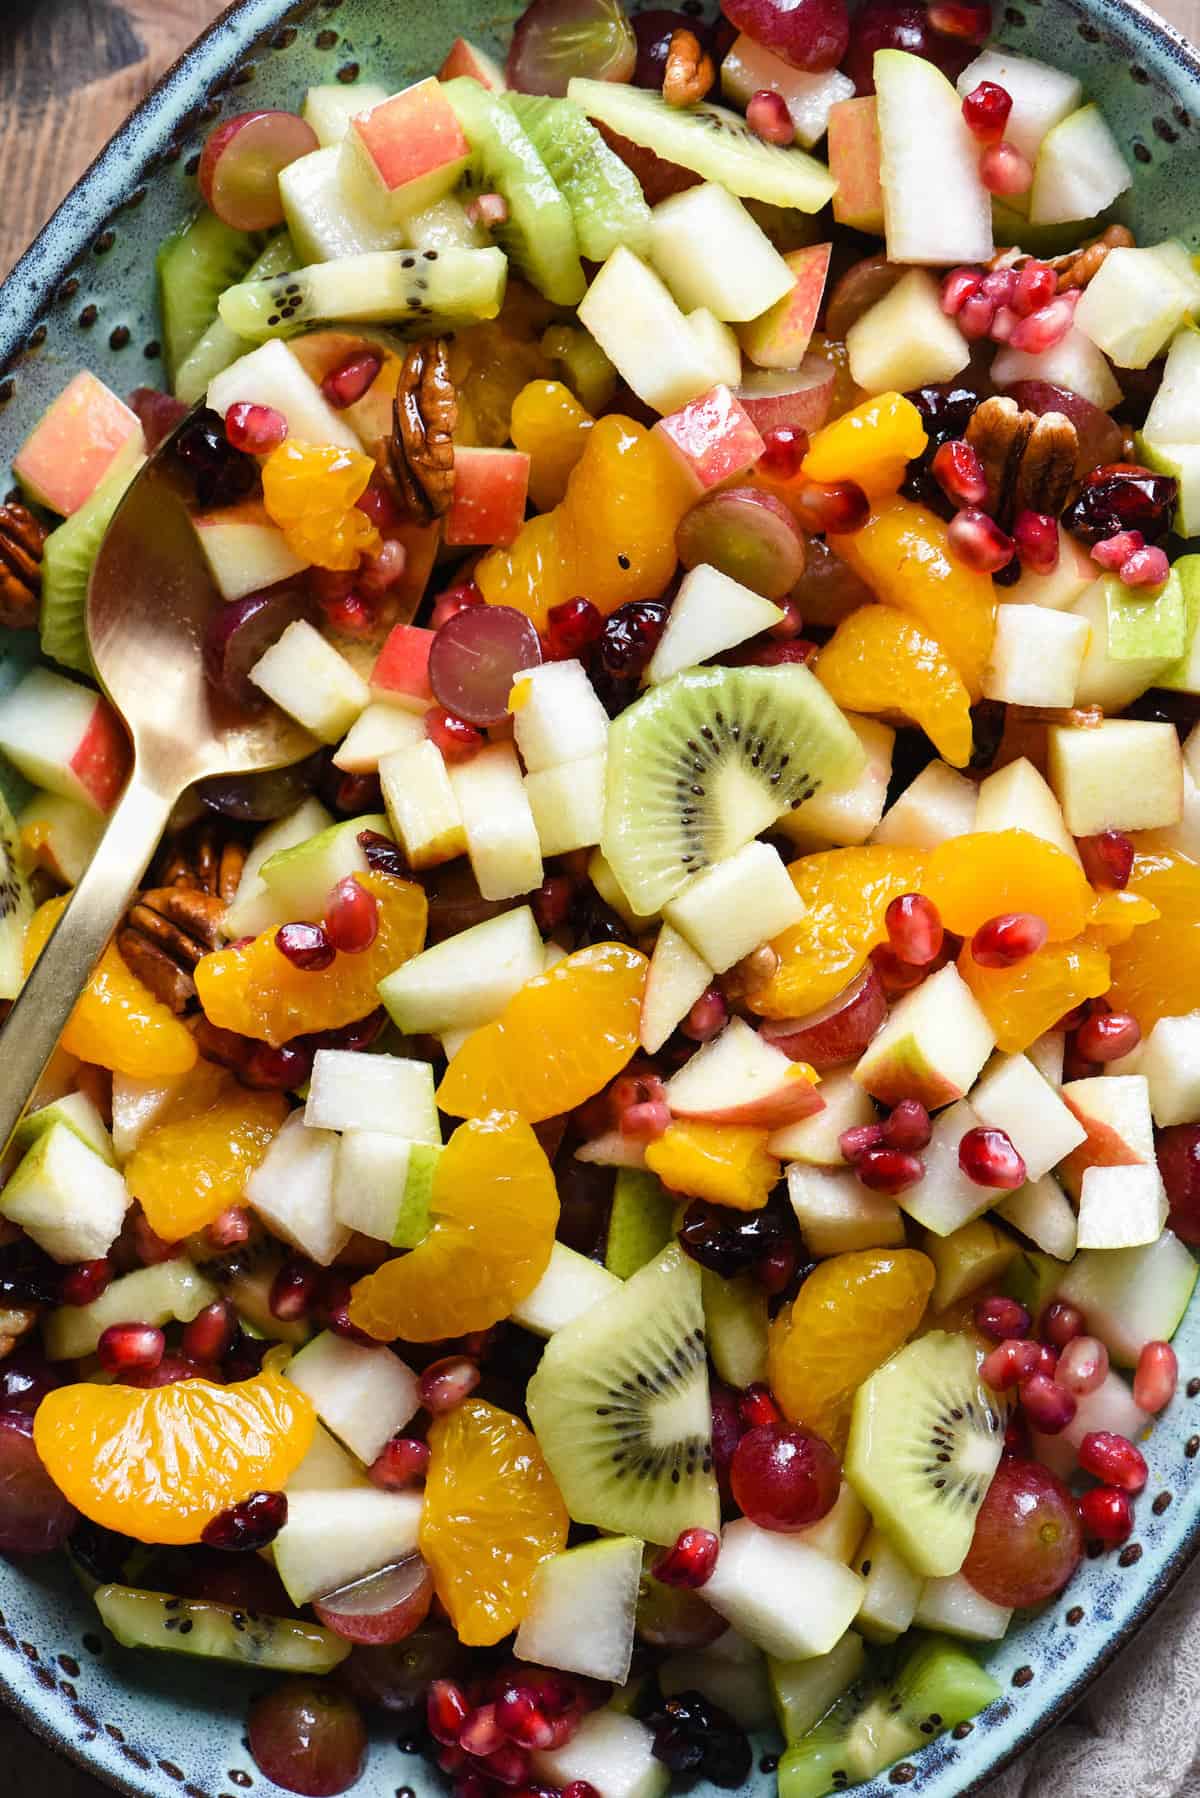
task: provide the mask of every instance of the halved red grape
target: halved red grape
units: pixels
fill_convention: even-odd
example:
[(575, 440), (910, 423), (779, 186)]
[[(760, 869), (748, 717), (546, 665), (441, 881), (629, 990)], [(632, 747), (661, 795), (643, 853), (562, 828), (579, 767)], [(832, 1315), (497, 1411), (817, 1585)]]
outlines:
[(533, 0), (516, 24), (505, 70), (509, 84), (521, 92), (565, 96), (568, 82), (574, 77), (623, 82), (631, 78), (637, 61), (637, 39), (619, 0)]
[(210, 810), (222, 816), (243, 822), (271, 822), (293, 810), (312, 790), (316, 774), (311, 757), (287, 768), (250, 775), (217, 776), (198, 784), (194, 790), (197, 798)]
[(681, 520), (675, 535), (679, 559), (688, 570), (707, 563), (768, 599), (777, 600), (787, 594), (804, 572), (805, 540), (788, 508), (774, 496), (755, 488), (736, 488), (713, 492), (700, 500)]
[(414, 1554), (387, 1568), (347, 1585), (313, 1605), (321, 1623), (348, 1641), (370, 1645), (394, 1644), (407, 1638), (425, 1622), (433, 1598), (433, 1583), (430, 1569), (420, 1555)]
[(339, 1679), (362, 1704), (394, 1714), (423, 1711), (427, 1692), (432, 1680), (456, 1675), (465, 1664), (469, 1654), (445, 1623), (424, 1626), (400, 1643), (376, 1646), (356, 1645), (339, 1672)]
[(77, 1511), (69, 1504), (46, 1471), (34, 1445), (32, 1416), (13, 1410), (0, 1415), (0, 1555), (36, 1555), (57, 1549), (68, 1539), (79, 1520)]
[(652, 149), (637, 144), (598, 121), (597, 127), (610, 147), (631, 170), (641, 185), (645, 199), (652, 206), (673, 195), (699, 184), (703, 180), (700, 175), (657, 155)]
[(321, 147), (314, 131), (299, 115), (281, 110), (265, 110), (237, 115), (216, 127), (206, 142), (198, 170), (198, 182), (205, 201), (224, 223), (239, 231), (256, 231), (272, 228), (285, 222), (277, 176), (291, 163)]
[(51, 1364), (35, 1349), (22, 1348), (0, 1362), (0, 1411), (14, 1411), (32, 1415), (48, 1392), (63, 1384), (63, 1377), (59, 1369)]
[(493, 725), (505, 719), (514, 675), (541, 663), (540, 637), (527, 615), (507, 606), (480, 606), (458, 612), (441, 626), (431, 647), (428, 666), (430, 684), (439, 703), (447, 711), (477, 726)]
[(849, 47), (842, 66), (854, 81), (858, 95), (874, 93), (873, 58), (878, 49), (899, 49), (934, 62), (953, 81), (977, 53), (974, 46), (968, 39), (943, 35), (932, 28), (925, 6), (897, 0), (868, 0), (855, 13)]
[(290, 624), (308, 610), (304, 596), (295, 588), (279, 587), (256, 592), (215, 608), (209, 617), (204, 646), (204, 664), (209, 681), (235, 704), (244, 707), (261, 700), (261, 693), (248, 680), (249, 671)]
[(845, 55), (850, 36), (850, 22), (845, 0), (723, 0), (722, 11), (733, 25), (798, 68), (811, 71), (825, 70), (836, 66)]
[(1099, 465), (1119, 461), (1122, 454), (1123, 438), (1121, 429), (1107, 413), (1080, 394), (1043, 380), (1022, 380), (1007, 390), (1020, 408), (1040, 416), (1051, 411), (1063, 413), (1075, 426), (1080, 441), (1075, 470), (1079, 476)]
[(826, 333), (831, 339), (844, 340), (853, 324), (887, 294), (906, 273), (904, 266), (890, 261), (883, 255), (874, 255), (854, 262), (836, 282), (826, 303)]
[(961, 1571), (972, 1586), (991, 1602), (1012, 1608), (1035, 1604), (1063, 1590), (1082, 1556), (1083, 1538), (1077, 1501), (1060, 1479), (1039, 1463), (1013, 1457), (1001, 1462), (978, 1514), (973, 1542)]
[(250, 1750), (263, 1775), (286, 1789), (313, 1798), (332, 1798), (354, 1784), (360, 1775), (367, 1745), (364, 1721), (352, 1698), (323, 1682), (293, 1680), (256, 1700), (249, 1711), (248, 1728)]

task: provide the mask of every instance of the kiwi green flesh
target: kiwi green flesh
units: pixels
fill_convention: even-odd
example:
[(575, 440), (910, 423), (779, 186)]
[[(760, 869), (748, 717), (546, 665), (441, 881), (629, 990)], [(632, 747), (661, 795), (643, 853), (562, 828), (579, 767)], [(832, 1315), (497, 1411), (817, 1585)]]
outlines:
[(620, 243), (640, 256), (649, 248), (650, 212), (637, 179), (577, 106), (567, 100), (513, 93), (506, 98), (570, 207), (582, 256), (602, 263)]
[(347, 1657), (351, 1645), (327, 1629), (307, 1622), (266, 1616), (206, 1601), (190, 1600), (168, 1594), (116, 1585), (100, 1586), (93, 1596), (101, 1618), (122, 1647), (143, 1647), (286, 1672), (317, 1674), (328, 1672)]
[(778, 1772), (780, 1798), (819, 1798), (876, 1775), (901, 1757), (913, 1754), (944, 1731), (970, 1719), (1001, 1694), (998, 1685), (970, 1654), (944, 1637), (930, 1636), (917, 1641), (895, 1673), (887, 1674), (895, 1657), (884, 1657), (881, 1674), (853, 1685), (816, 1727), (789, 1748), (780, 1761)]
[(601, 846), (633, 908), (642, 915), (653, 915), (695, 875), (732, 854), (827, 784), (848, 784), (863, 767), (863, 750), (840, 711), (808, 669), (796, 664), (777, 667), (707, 667), (685, 670), (643, 695), (617, 718), (609, 733), (606, 808)]
[(206, 208), (190, 225), (168, 239), (158, 251), (157, 266), (167, 363), (173, 375), (216, 317), (219, 297), (226, 288), (243, 280), (266, 244), (265, 234), (240, 232), (226, 225)]
[(675, 1203), (654, 1174), (640, 1169), (620, 1168), (617, 1172), (609, 1219), (605, 1250), (605, 1267), (620, 1278), (627, 1279), (659, 1254), (669, 1242), (673, 1233)]
[(856, 1392), (845, 1464), (846, 1475), (881, 1528), (914, 1570), (931, 1578), (958, 1572), (971, 1544), (976, 1516), (1001, 1457), (1005, 1424), (1004, 1408), (979, 1377), (979, 1353), (967, 1337), (934, 1331), (903, 1348), (871, 1376)]
[(98, 485), (83, 505), (47, 536), (43, 551), (40, 637), (43, 654), (59, 664), (91, 677), (93, 671), (86, 631), (85, 609), (90, 573), (105, 534), (126, 491), (141, 464), (124, 458)]
[[(215, 312), (212, 321), (174, 371), (174, 395), (190, 407), (203, 397), (211, 381), (242, 356), (255, 347), (252, 341), (233, 332)], [(274, 279), (300, 265), (289, 234), (285, 231), (276, 235), (257, 259), (237, 280), (249, 282)]]
[(710, 1402), (699, 1270), (674, 1242), (616, 1292), (551, 1338), (527, 1390), (528, 1413), (547, 1461), (574, 1521), (664, 1544), (673, 1543), (682, 1529), (695, 1526), (719, 1531), (719, 1503), (712, 1463)]
[(20, 861), (17, 825), (4, 797), (0, 792), (0, 999), (16, 998), (23, 982), (23, 949), (26, 927), (33, 911), (30, 889)]

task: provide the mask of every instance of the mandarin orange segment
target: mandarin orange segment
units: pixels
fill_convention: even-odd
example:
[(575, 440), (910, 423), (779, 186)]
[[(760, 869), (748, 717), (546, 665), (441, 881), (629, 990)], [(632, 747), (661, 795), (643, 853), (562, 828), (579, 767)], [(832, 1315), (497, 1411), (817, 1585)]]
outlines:
[(1173, 850), (1137, 853), (1127, 890), (1158, 907), (1159, 917), (1138, 929), (1129, 940), (1112, 949), (1112, 985), (1109, 997), (1112, 1008), (1131, 1012), (1137, 1019), (1145, 1036), (1161, 1017), (1183, 1015), (1200, 1007), (1200, 866)]
[(986, 921), (1006, 913), (1032, 913), (1045, 919), (1051, 941), (1064, 941), (1078, 936), (1090, 919), (1095, 897), (1078, 862), (1052, 843), (1021, 829), (976, 832), (949, 839), (933, 848), (921, 889), (937, 907), (946, 928), (968, 938)]
[(871, 587), (880, 601), (909, 615), (924, 634), (936, 640), (966, 686), (973, 702), (980, 697), (980, 685), (994, 636), (996, 611), (993, 583), (988, 575), (976, 573), (949, 553), (946, 524), (932, 512), (900, 496), (877, 505), (863, 529), (851, 535), (829, 537), (829, 546)]
[(671, 1123), (662, 1137), (646, 1146), (646, 1164), (671, 1190), (741, 1210), (760, 1210), (780, 1177), (780, 1162), (766, 1150), (768, 1131), (752, 1127), (684, 1119)]
[(967, 765), (973, 745), (969, 692), (939, 641), (928, 635), (891, 605), (867, 605), (859, 608), (841, 622), (813, 665), (819, 679), (842, 709), (910, 720), (929, 735), (943, 758), (957, 768)]
[(620, 1072), (637, 1048), (641, 1001), (648, 965), (645, 956), (621, 943), (608, 943), (579, 950), (524, 984), (496, 1020), (474, 1031), (451, 1060), (437, 1094), (440, 1109), (458, 1117), (478, 1117), (494, 1111), (512, 1111), (535, 1123), (573, 1109), (595, 1094)]
[(294, 553), (327, 570), (348, 571), (356, 569), (363, 554), (376, 554), (381, 544), (380, 532), (356, 503), (368, 486), (376, 466), (373, 458), (360, 452), (329, 445), (311, 445), (289, 438), (268, 456), (262, 468), (264, 506)]
[(839, 1454), (844, 1450), (854, 1395), (860, 1384), (910, 1337), (919, 1325), (934, 1284), (935, 1272), (931, 1259), (916, 1250), (858, 1250), (823, 1261), (803, 1283), (793, 1303), (777, 1316), (769, 1335), (768, 1376), (772, 1390), (788, 1418), (822, 1436)]
[(513, 445), (530, 456), (529, 492), (537, 511), (544, 512), (559, 504), (565, 496), (570, 475), (582, 456), (595, 420), (562, 382), (538, 379), (523, 387), (512, 404), (511, 431)]
[(1081, 939), (1072, 943), (1048, 943), (1033, 955), (1010, 968), (984, 968), (972, 959), (969, 943), (963, 947), (958, 960), (959, 971), (988, 1018), (1002, 1052), (1013, 1054), (1022, 1052), (1085, 999), (1106, 995), (1110, 982), (1109, 954), (1101, 947)]
[(148, 1544), (197, 1543), (205, 1526), (223, 1510), (257, 1491), (280, 1491), (309, 1449), (315, 1429), (315, 1411), (310, 1401), (294, 1384), (267, 1370), (247, 1381), (225, 1387), (197, 1379), (145, 1390), (120, 1385), (74, 1384), (49, 1393), (34, 1417), (35, 1446), (53, 1481), (89, 1520)]
[(197, 991), (205, 1014), (213, 1024), (278, 1046), (298, 1035), (341, 1028), (366, 1016), (378, 1006), (378, 983), (419, 951), (423, 945), (428, 907), (421, 886), (374, 872), (356, 877), (378, 902), (378, 933), (370, 948), (359, 954), (338, 953), (330, 966), (317, 972), (296, 968), (276, 947), (273, 928), (243, 946), (227, 948), (202, 957), (195, 970)]
[(436, 1592), (462, 1644), (483, 1647), (498, 1642), (520, 1623), (528, 1607), (532, 1577), (541, 1562), (564, 1548), (570, 1523), (567, 1509), (534, 1435), (519, 1418), (471, 1396), (453, 1410), (434, 1419), (427, 1436), (431, 1450), (419, 1539), (420, 1551), (432, 1571)]
[(1127, 942), (1136, 929), (1161, 917), (1159, 909), (1148, 898), (1125, 889), (1102, 892), (1095, 896), (1088, 922), (1086, 936), (1089, 941), (1108, 948)]
[(916, 406), (899, 392), (887, 392), (865, 400), (814, 434), (801, 470), (808, 479), (826, 484), (851, 478), (873, 499), (894, 494), (904, 478), (908, 461), (920, 455), (929, 441)]
[(862, 969), (872, 948), (886, 940), (884, 917), (890, 900), (920, 887), (925, 858), (916, 851), (881, 845), (860, 845), (811, 854), (790, 865), (789, 874), (806, 907), (802, 920), (773, 941), (781, 963), (769, 982), (751, 992), (747, 1003), (762, 1016), (782, 1018), (803, 1016), (833, 999)]
[(553, 1171), (530, 1125), (509, 1112), (461, 1124), (435, 1165), (431, 1202), (432, 1228), (411, 1252), (388, 1261), (354, 1286), (350, 1307), (351, 1322), (378, 1340), (430, 1341), (484, 1329), (505, 1318), (534, 1287), (548, 1266), (560, 1211)]
[[(61, 1039), (62, 1047), (80, 1059), (135, 1078), (158, 1079), (187, 1073), (197, 1062), (197, 1048), (189, 1031), (130, 970), (114, 945), (104, 951), (72, 1013)], [(25, 973), (31, 970), (68, 903), (69, 894), (44, 902), (29, 921), (24, 942)]]
[(223, 1070), (213, 1070), (224, 1076), (218, 1092), (204, 1096), (196, 1106), (176, 1099), (166, 1120), (144, 1136), (126, 1167), (124, 1176), (132, 1194), (141, 1204), (151, 1228), (169, 1244), (201, 1230), (241, 1198), (248, 1175), (259, 1166), (289, 1111), (283, 1093), (248, 1090)]

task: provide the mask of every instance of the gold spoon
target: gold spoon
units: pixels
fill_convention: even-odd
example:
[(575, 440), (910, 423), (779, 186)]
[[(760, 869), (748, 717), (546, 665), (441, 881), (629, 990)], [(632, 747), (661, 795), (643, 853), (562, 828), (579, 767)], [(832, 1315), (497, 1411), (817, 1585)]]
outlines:
[(86, 982), (138, 885), (178, 798), (196, 781), (216, 775), (243, 774), (285, 766), (313, 752), (314, 740), (273, 705), (248, 716), (216, 692), (204, 675), (203, 648), (207, 621), (220, 599), (190, 520), (188, 482), (173, 450), (178, 432), (154, 453), (132, 483), (101, 545), (91, 576), (86, 607), (87, 637), (99, 681), (129, 730), (133, 746), (133, 771), (94, 856), (6, 1021), (0, 1051), (0, 1151), (7, 1146)]

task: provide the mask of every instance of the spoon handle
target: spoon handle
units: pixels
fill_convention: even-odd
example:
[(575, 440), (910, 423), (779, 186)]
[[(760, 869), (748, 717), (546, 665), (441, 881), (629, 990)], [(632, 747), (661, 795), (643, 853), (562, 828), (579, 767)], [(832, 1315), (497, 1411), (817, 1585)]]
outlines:
[(93, 858), (7, 1018), (0, 1041), (0, 1152), (6, 1147), (51, 1056), (75, 1004), (141, 878), (169, 816), (176, 795), (165, 795), (141, 781), (136, 767)]

